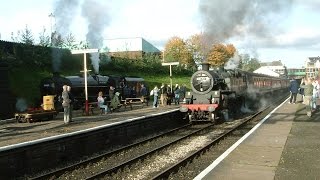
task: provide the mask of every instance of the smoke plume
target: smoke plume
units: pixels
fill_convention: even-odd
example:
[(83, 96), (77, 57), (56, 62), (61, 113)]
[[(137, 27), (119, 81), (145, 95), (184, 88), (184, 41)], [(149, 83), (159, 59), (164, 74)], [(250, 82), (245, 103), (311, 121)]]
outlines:
[(208, 44), (218, 43), (222, 43), (234, 37), (240, 37), (245, 38), (249, 36), (256, 38), (270, 38), (273, 33), (280, 30), (279, 23), (286, 13), (290, 10), (293, 0), (254, 0), (235, 0), (231, 1), (211, 0), (201, 0), (200, 2), (199, 9), (202, 16), (204, 29), (205, 38)]
[[(82, 16), (87, 20), (88, 24), (88, 32), (86, 36), (86, 38), (90, 48), (96, 48), (101, 49), (103, 45), (103, 32), (106, 26), (109, 24), (108, 9), (105, 5), (101, 4), (96, 0), (85, 0), (82, 5)], [(98, 73), (99, 71), (99, 55), (100, 54), (96, 53), (95, 54), (91, 54), (91, 59), (95, 72)]]
[[(53, 33), (52, 31), (51, 38), (51, 44), (54, 46), (60, 46), (58, 45), (60, 40), (66, 37), (70, 32), (70, 26), (72, 23), (72, 21), (75, 16), (78, 6), (79, 1), (77, 0), (56, 0), (54, 4), (54, 12), (53, 16), (55, 20), (55, 29)], [(60, 70), (61, 60), (62, 54), (61, 50), (57, 48), (53, 48), (52, 51), (52, 61), (53, 71), (55, 72), (59, 72)]]
[(54, 15), (56, 23), (56, 31), (61, 35), (64, 37), (65, 36), (69, 33), (70, 33), (70, 26), (72, 23), (72, 21), (76, 14), (79, 3), (79, 0), (57, 0), (54, 4)]
[(51, 48), (52, 62), (53, 73), (54, 72), (60, 72), (60, 67), (62, 55), (62, 53), (61, 49), (57, 48)]
[(225, 64), (224, 68), (227, 69), (233, 69), (238, 68), (238, 67), (240, 63), (241, 58), (240, 57), (237, 51), (234, 53), (234, 56), (228, 60), (229, 61)]
[(23, 98), (18, 98), (16, 104), (16, 110), (20, 112), (26, 111), (27, 109), (27, 103), (25, 99)]

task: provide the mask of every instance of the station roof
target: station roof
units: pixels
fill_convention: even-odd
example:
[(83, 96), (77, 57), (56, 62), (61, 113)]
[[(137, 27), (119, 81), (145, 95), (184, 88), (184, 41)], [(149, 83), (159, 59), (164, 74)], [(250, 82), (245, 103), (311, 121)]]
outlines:
[(109, 52), (115, 52), (136, 51), (140, 51), (148, 53), (160, 53), (161, 51), (153, 45), (141, 37), (136, 37), (134, 38), (125, 38), (109, 39), (105, 39), (103, 43), (104, 44), (103, 47), (107, 47)]
[(253, 72), (255, 73), (262, 74), (272, 76), (277, 77), (281, 76), (279, 74), (273, 71), (267, 67), (263, 66), (264, 67), (261, 67)]

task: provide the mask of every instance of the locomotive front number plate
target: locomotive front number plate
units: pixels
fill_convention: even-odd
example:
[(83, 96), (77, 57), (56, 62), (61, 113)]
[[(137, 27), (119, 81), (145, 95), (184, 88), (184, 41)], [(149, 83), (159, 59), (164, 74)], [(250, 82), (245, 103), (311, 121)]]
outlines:
[(210, 78), (206, 77), (197, 77), (196, 80), (199, 81), (206, 81)]

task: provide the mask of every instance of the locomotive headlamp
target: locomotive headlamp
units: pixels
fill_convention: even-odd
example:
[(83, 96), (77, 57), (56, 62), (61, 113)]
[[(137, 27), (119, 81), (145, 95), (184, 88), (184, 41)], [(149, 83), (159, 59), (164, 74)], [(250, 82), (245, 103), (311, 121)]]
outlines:
[(211, 101), (211, 103), (215, 103), (215, 98), (212, 98)]

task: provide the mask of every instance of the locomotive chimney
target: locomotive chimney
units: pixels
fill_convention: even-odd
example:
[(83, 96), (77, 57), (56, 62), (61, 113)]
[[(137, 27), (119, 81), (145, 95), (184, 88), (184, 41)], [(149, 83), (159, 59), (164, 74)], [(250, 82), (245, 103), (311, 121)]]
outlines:
[(56, 71), (54, 72), (53, 73), (53, 77), (60, 77), (60, 72)]
[(209, 71), (209, 63), (202, 63), (202, 70), (207, 71)]

